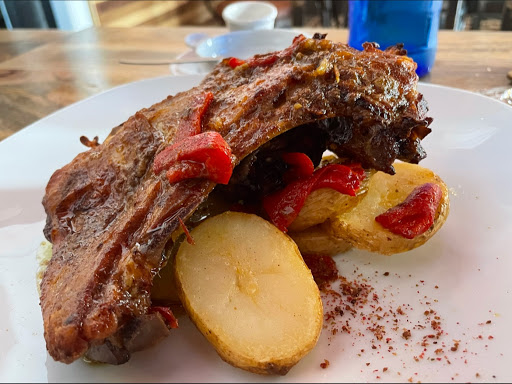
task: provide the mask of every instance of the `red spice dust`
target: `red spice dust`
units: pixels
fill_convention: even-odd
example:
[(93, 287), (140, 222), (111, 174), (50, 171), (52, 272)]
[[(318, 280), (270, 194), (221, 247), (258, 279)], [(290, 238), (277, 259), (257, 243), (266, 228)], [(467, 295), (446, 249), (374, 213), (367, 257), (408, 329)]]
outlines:
[(302, 256), (304, 261), (310, 270), (317, 285), (321, 288), (328, 283), (334, 281), (338, 278), (338, 270), (335, 262), (330, 256), (326, 255), (319, 255), (303, 254)]
[[(376, 359), (381, 358), (394, 363), (393, 367), (412, 370), (417, 364), (436, 364), (451, 365), (454, 359), (466, 361), (469, 356), (477, 354), (460, 347), (462, 340), (445, 340), (448, 334), (444, 329), (445, 320), (435, 307), (438, 300), (422, 294), (420, 290), (431, 286), (423, 280), (418, 281), (418, 297), (413, 306), (409, 303), (397, 302), (399, 289), (404, 285), (394, 286), (388, 285), (376, 292), (371, 280), (391, 275), (401, 278), (398, 274), (391, 272), (387, 274), (377, 271), (372, 278), (359, 273), (359, 267), (354, 266), (352, 278), (340, 275), (334, 261), (328, 256), (305, 256), (305, 260), (320, 288), (324, 307), (324, 326), (329, 346), (333, 338), (343, 334), (354, 339), (352, 343), (358, 356), (364, 359), (364, 355), (371, 356), (373, 360), (367, 362), (365, 367), (371, 373), (388, 371), (388, 367), (375, 370)], [(410, 379), (420, 382), (417, 371)], [(491, 341), (493, 336), (488, 335), (484, 335)], [(348, 262), (345, 258), (338, 265)], [(397, 369), (396, 374), (400, 376), (402, 374)], [(368, 343), (364, 349), (362, 343)], [(365, 359), (360, 364), (365, 365)]]

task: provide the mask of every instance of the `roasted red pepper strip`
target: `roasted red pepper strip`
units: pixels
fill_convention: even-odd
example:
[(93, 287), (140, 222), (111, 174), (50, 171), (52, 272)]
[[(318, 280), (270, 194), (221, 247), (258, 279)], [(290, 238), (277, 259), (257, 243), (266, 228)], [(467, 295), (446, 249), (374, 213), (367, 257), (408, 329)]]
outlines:
[(261, 57), (254, 57), (252, 58), (247, 62), (249, 66), (254, 67), (263, 67), (271, 65), (280, 57), (277, 55), (265, 55)]
[(198, 178), (205, 178), (217, 183), (226, 184), (228, 183), (232, 173), (231, 150), (229, 146), (218, 132), (208, 131), (197, 135), (186, 138), (166, 148), (157, 155), (154, 162), (153, 167), (154, 172), (158, 174), (165, 169), (167, 170), (167, 177), (170, 183), (174, 183), (185, 179)]
[(232, 58), (229, 58), (228, 63), (229, 66), (234, 69), (239, 66), (245, 63), (245, 60), (239, 59), (234, 57), (230, 57)]
[(427, 183), (415, 188), (407, 198), (403, 202), (396, 206), (391, 208), (374, 219), (385, 228), (396, 234), (408, 239), (412, 239), (428, 230), (434, 222), (436, 213), (440, 203), (442, 195), (442, 191), (438, 184), (431, 183)]
[(292, 44), (287, 48), (281, 51), (281, 57), (291, 56), (291, 55), (296, 48), (302, 41), (306, 40), (306, 37), (303, 35), (301, 34), (295, 37), (294, 38)]
[(283, 153), (281, 157), (291, 168), (284, 175), (284, 179), (287, 183), (297, 179), (310, 176), (314, 173), (314, 165), (310, 158), (306, 154), (298, 152), (289, 152), (287, 153)]
[(287, 232), (287, 228), (297, 216), (311, 190), (312, 184), (309, 180), (300, 180), (289, 184), (283, 189), (273, 194), (266, 196), (263, 200), (263, 207), (269, 217), (271, 222), (279, 229), (284, 232)]
[[(324, 174), (316, 182), (313, 190), (323, 188), (330, 188), (347, 195), (354, 196), (359, 188), (361, 182), (365, 177), (364, 169), (358, 164), (354, 166), (333, 164), (327, 167), (331, 167), (330, 171)], [(353, 175), (346, 176), (346, 168), (350, 169)]]
[(178, 219), (181, 227), (184, 232), (187, 239), (187, 242), (192, 245), (195, 245), (195, 242), (189, 232), (188, 229), (183, 221), (179, 216)]
[(151, 313), (158, 313), (162, 316), (169, 326), (170, 328), (175, 329), (179, 327), (178, 322), (178, 321), (174, 315), (170, 308), (166, 307), (158, 306), (151, 306), (148, 311), (151, 315)]
[(303, 206), (308, 195), (313, 191), (320, 188), (330, 188), (347, 195), (354, 196), (359, 188), (361, 180), (365, 177), (364, 171), (360, 166), (352, 168), (345, 165), (335, 164), (330, 164), (314, 172), (310, 177), (294, 181), (278, 192), (266, 196), (263, 200), (263, 207), (273, 224), (277, 226), (281, 231), (286, 232), (289, 225), (295, 220)]
[(201, 133), (201, 121), (203, 116), (210, 104), (213, 99), (213, 95), (211, 92), (208, 92), (197, 95), (194, 100), (189, 113), (188, 116), (182, 119), (179, 124), (177, 132), (176, 142), (181, 140), (187, 137), (196, 135)]

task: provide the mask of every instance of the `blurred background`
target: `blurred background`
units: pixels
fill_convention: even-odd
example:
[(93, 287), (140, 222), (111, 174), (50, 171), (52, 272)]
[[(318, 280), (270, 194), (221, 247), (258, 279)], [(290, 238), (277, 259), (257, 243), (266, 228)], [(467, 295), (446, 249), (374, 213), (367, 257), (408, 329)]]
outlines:
[[(117, 27), (156, 26), (224, 26), (221, 14), (223, 9), (233, 1), (186, 0), (166, 1), (124, 0), (76, 0), (72, 1), (54, 0), (0, 0), (0, 28), (8, 29), (21, 28), (54, 28), (77, 31), (94, 26)], [(440, 20), (440, 29), (465, 30), (512, 30), (512, 0), (438, 0), (443, 2)], [(275, 28), (306, 27), (333, 27), (346, 28), (348, 24), (348, 2), (344, 0), (281, 0), (272, 2), (279, 9)]]

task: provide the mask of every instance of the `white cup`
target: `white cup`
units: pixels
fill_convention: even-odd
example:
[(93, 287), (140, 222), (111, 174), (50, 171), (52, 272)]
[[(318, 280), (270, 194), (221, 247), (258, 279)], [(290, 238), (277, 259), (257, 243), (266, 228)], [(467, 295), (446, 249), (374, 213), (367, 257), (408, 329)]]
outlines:
[(242, 30), (250, 30), (273, 29), (278, 12), (276, 7), (272, 4), (268, 2), (258, 1), (240, 1), (229, 5), (222, 11), (222, 16), (226, 24), (231, 31)]

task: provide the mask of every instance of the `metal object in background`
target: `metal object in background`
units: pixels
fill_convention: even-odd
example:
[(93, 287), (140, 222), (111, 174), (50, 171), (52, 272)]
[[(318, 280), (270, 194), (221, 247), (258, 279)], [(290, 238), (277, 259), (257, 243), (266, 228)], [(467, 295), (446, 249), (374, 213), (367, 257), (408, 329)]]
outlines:
[(482, 24), (493, 19), (496, 25), (500, 26), (495, 29), (508, 30), (512, 30), (512, 0), (460, 0), (454, 1), (444, 0), (444, 14), (445, 12), (444, 23), (442, 22), (443, 28), (457, 30), (463, 30), (467, 29), (476, 30), (482, 29)]
[(41, 29), (45, 29), (58, 28), (64, 30), (73, 30), (77, 31), (93, 26), (92, 19), (87, 1), (83, 0), (68, 1), (54, 0), (0, 0), (0, 7), (1, 17), (7, 29), (25, 28), (30, 29), (36, 28)]
[(159, 65), (180, 64), (203, 63), (216, 63), (220, 61), (222, 57), (211, 58), (205, 57), (199, 57), (196, 59), (153, 59), (155, 60), (147, 59), (131, 59), (127, 58), (118, 60), (120, 64), (136, 65)]
[(48, 0), (0, 0), (0, 10), (7, 29), (20, 28), (39, 28), (43, 29), (52, 28), (56, 28), (56, 24), (50, 4)]
[(512, 0), (507, 0), (504, 6), (503, 10), (502, 19), (501, 30), (512, 31)]
[(443, 1), (443, 8), (441, 14), (440, 27), (444, 29), (450, 29), (458, 31), (465, 29), (465, 23), (464, 16), (466, 12), (466, 2), (457, 0), (458, 1)]

